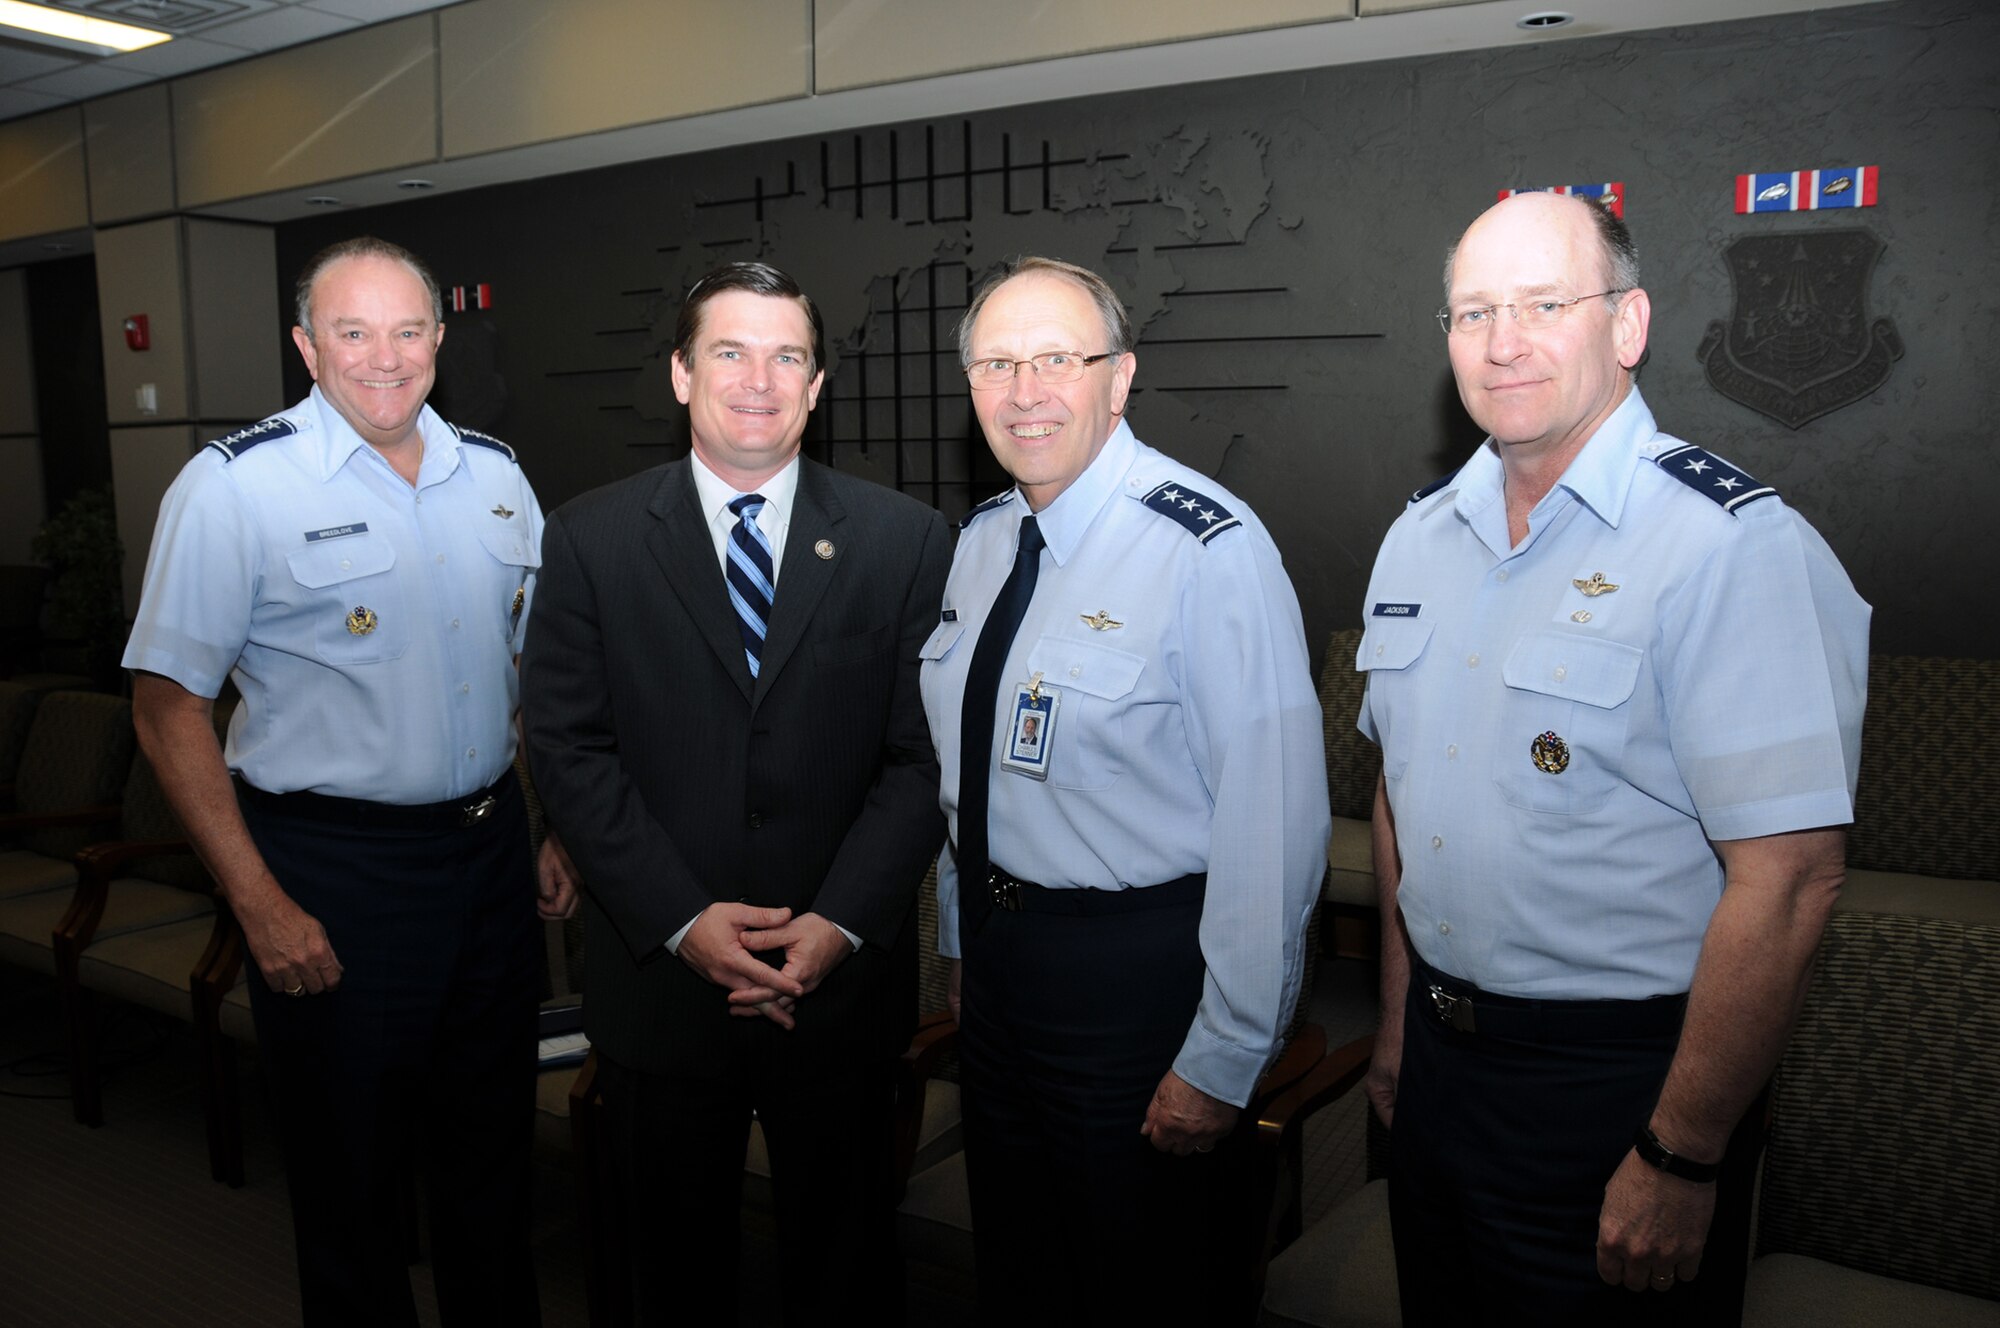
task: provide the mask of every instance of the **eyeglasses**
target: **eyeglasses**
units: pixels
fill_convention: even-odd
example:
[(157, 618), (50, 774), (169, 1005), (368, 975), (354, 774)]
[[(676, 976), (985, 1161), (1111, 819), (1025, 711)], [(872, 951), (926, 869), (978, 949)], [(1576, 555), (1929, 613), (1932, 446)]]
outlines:
[(1079, 380), (1088, 368), (1104, 360), (1115, 357), (1119, 351), (1086, 356), (1080, 352), (1048, 352), (1025, 359), (992, 358), (975, 361), (963, 367), (974, 390), (1009, 387), (1015, 379), (1019, 366), (1026, 365), (1032, 368), (1041, 383), (1058, 384)]
[(1448, 306), (1439, 309), (1435, 316), (1445, 334), (1479, 332), (1491, 327), (1498, 310), (1507, 309), (1521, 329), (1542, 331), (1559, 323), (1570, 308), (1589, 299), (1623, 294), (1634, 288), (1616, 288), (1611, 290), (1561, 299), (1546, 297), (1519, 303), (1502, 303), (1455, 309)]

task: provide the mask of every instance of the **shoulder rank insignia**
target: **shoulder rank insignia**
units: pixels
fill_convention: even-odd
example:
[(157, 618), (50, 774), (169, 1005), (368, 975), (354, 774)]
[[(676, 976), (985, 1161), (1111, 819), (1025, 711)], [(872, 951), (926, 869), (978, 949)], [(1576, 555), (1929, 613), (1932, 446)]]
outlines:
[(1431, 496), (1448, 486), (1456, 477), (1458, 470), (1450, 472), (1413, 492), (1408, 500), (1409, 504), (1413, 505)]
[(205, 446), (215, 449), (224, 456), (226, 462), (233, 461), (258, 444), (298, 433), (298, 426), (291, 420), (281, 417), (273, 417), (210, 442)]
[(1774, 487), (1761, 484), (1741, 469), (1705, 450), (1691, 445), (1684, 445), (1653, 458), (1663, 471), (1732, 513), (1749, 503), (1778, 494)]
[(981, 502), (958, 520), (958, 528), (962, 530), (966, 528), (981, 515), (1000, 506), (1011, 496), (1014, 490), (1010, 489)]
[(1171, 481), (1161, 484), (1145, 494), (1141, 501), (1150, 509), (1171, 518), (1194, 534), (1204, 545), (1224, 531), (1241, 525), (1241, 521), (1220, 504), (1183, 484)]
[(518, 465), (518, 458), (513, 448), (500, 440), (482, 432), (473, 429), (452, 425), (453, 430), (462, 441), (484, 447), (501, 454)]

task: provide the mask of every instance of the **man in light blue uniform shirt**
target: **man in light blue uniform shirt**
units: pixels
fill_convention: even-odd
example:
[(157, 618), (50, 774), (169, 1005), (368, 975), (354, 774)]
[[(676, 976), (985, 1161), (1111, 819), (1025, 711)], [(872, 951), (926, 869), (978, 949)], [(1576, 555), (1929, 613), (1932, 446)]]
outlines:
[(1236, 1116), (1274, 1056), (1298, 995), (1307, 920), (1316, 900), (1330, 827), (1319, 711), (1295, 596), (1269, 535), (1234, 495), (1138, 441), (1122, 416), (1136, 364), (1126, 311), (1101, 277), (1066, 264), (1025, 258), (988, 284), (970, 305), (959, 334), (976, 410), (991, 448), (1018, 486), (967, 516), (936, 631), (924, 648), (923, 695), (940, 756), (950, 842), (939, 864), (940, 948), (958, 959), (968, 1167), (982, 1308), (990, 1321), (1124, 1322), (1241, 1312), (1223, 1282), (1225, 1238), (1215, 1226), (1235, 1158)]
[[(433, 1174), (432, 1243), (440, 1307), (447, 1323), (539, 1323), (528, 1229), (538, 943), (535, 915), (566, 916), (575, 894), (552, 844), (540, 885), (529, 857), (523, 799), (512, 773), (518, 688), (514, 666), (539, 560), (541, 509), (508, 446), (446, 423), (425, 404), (443, 331), (438, 286), (414, 255), (381, 240), (359, 239), (322, 251), (301, 275), (295, 341), (317, 384), (298, 406), (205, 447), (179, 475), (162, 504), (125, 666), (135, 671), (135, 719), (146, 754), (241, 927), (253, 962), (252, 1005), (287, 1162), (306, 1324), (416, 1323), (398, 1232), (399, 1168), (422, 1156)], [(212, 701), (231, 677), (242, 695), (223, 749), (210, 722)]]
[(1357, 666), (1369, 675), (1360, 726), (1384, 751), (1373, 842), (1382, 895), (1384, 1016), (1368, 1090), (1392, 1137), (1391, 1204), (1405, 1322), (1732, 1322), (1740, 1315), (1757, 1100), (1795, 1017), (1824, 921), (1839, 887), (1858, 764), (1869, 612), (1821, 537), (1772, 490), (1721, 458), (1662, 433), (1630, 377), (1644, 350), (1651, 309), (1624, 224), (1591, 202), (1535, 193), (1498, 204), (1468, 230), (1449, 263), (1443, 324), (1464, 405), (1492, 436), (1454, 475), (1418, 493), (1384, 540), (1370, 583)]

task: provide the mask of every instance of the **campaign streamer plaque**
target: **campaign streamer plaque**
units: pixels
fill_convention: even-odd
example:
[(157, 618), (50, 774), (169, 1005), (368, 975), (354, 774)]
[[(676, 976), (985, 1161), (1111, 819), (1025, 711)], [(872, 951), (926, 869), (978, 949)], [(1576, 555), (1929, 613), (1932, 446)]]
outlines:
[(1750, 236), (1738, 239), (1724, 251), (1736, 298), (1728, 320), (1711, 322), (1698, 350), (1710, 384), (1720, 393), (1793, 429), (1864, 397), (1880, 387), (1903, 352), (1901, 337), (1888, 317), (1869, 320), (1865, 306), (1871, 272), (1885, 245), (1872, 231), (1858, 228)]

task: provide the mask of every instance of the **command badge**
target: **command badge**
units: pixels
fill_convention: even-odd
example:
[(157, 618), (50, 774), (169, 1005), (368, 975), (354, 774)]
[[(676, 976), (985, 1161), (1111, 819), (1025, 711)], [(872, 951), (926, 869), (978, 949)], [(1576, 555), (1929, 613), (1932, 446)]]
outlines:
[(353, 635), (362, 636), (372, 633), (378, 625), (378, 618), (375, 611), (364, 606), (357, 606), (347, 614), (345, 621), (347, 629)]
[(1570, 758), (1568, 744), (1553, 731), (1545, 731), (1534, 739), (1531, 745), (1531, 757), (1536, 767), (1545, 773), (1560, 774), (1567, 768)]

